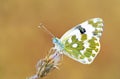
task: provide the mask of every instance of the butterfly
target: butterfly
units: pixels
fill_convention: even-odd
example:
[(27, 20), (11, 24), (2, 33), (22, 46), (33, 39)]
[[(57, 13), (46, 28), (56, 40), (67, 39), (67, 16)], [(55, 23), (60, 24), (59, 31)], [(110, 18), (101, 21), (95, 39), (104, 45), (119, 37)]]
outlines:
[(44, 27), (43, 28), (53, 36), (52, 40), (54, 45), (56, 45), (52, 48), (55, 49), (58, 53), (63, 54), (73, 59), (74, 60), (79, 62), (83, 64), (88, 64), (92, 63), (94, 59), (95, 59), (98, 54), (100, 50), (100, 38), (102, 34), (103, 30), (103, 20), (100, 18), (92, 18), (94, 19), (90, 19), (82, 23), (77, 25), (69, 30), (60, 38), (55, 37), (55, 36)]

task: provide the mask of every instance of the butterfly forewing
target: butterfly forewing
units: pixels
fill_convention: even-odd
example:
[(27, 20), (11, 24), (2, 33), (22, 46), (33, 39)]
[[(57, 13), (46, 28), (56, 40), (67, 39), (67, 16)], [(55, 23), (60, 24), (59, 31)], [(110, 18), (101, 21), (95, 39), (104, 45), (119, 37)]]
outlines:
[(84, 64), (90, 64), (92, 62), (99, 52), (100, 48), (100, 44), (99, 40), (101, 35), (102, 35), (103, 27), (103, 23), (102, 19), (98, 18), (93, 18), (95, 19), (91, 19), (82, 23), (83, 24), (80, 24), (74, 27), (68, 31), (62, 36), (60, 40), (61, 40), (64, 46), (64, 54), (75, 60)]

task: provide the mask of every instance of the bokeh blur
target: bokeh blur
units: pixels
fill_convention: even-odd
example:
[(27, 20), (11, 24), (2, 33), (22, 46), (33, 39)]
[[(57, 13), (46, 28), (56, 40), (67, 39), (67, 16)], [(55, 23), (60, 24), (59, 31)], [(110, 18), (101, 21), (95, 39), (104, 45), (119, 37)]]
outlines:
[(0, 79), (25, 79), (30, 76), (34, 74), (36, 70), (35, 67), (36, 64), (39, 59), (44, 58), (49, 50), (53, 45), (51, 41), (51, 36), (50, 36), (41, 29), (40, 30), (37, 26), (41, 23), (43, 23), (49, 31), (50, 31), (56, 36), (60, 38), (65, 32), (77, 24), (94, 17), (99, 17), (103, 18), (105, 27), (104, 26), (104, 31), (102, 36), (101, 39), (101, 50), (99, 54), (93, 63), (89, 65), (84, 65), (75, 61), (71, 59), (66, 56), (64, 56), (60, 66), (59, 65), (60, 70), (55, 70), (48, 74), (44, 79), (120, 79), (120, 46), (120, 13), (120, 0), (0, 0)]

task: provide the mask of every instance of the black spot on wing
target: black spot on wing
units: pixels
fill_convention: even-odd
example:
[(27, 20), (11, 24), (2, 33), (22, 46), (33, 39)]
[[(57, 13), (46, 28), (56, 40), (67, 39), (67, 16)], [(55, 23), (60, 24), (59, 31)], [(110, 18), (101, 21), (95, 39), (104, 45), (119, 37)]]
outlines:
[(85, 28), (81, 27), (81, 25), (79, 25), (75, 28), (78, 29), (79, 29), (80, 33), (83, 34), (86, 32)]

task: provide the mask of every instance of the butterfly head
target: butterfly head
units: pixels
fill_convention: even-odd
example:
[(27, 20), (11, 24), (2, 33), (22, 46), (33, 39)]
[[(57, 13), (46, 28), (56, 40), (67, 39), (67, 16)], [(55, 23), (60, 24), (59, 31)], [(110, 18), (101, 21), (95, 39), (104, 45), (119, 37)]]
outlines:
[(64, 47), (61, 41), (59, 41), (61, 40), (55, 37), (52, 39), (52, 41), (55, 45), (55, 48), (59, 50), (62, 50)]
[(55, 43), (59, 43), (59, 39), (55, 37), (52, 39), (53, 44), (54, 43), (55, 45)]

